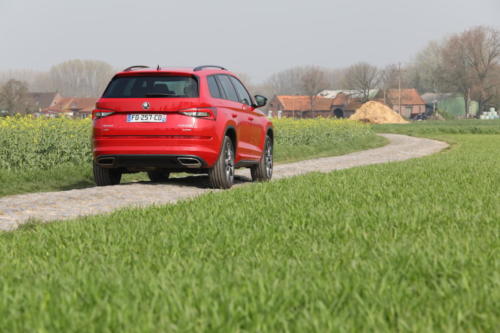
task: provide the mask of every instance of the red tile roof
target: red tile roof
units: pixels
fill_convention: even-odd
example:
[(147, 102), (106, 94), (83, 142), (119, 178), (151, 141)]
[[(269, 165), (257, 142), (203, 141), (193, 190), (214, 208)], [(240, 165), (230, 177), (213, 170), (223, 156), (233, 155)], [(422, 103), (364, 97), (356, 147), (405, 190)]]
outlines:
[[(283, 96), (276, 96), (276, 97), (282, 106), (284, 111), (306, 111), (311, 109), (311, 96)], [(314, 111), (330, 111), (333, 99), (329, 98), (319, 97), (314, 97), (313, 106)]]
[[(401, 105), (422, 105), (426, 103), (424, 101), (416, 89), (401, 89)], [(388, 104), (397, 105), (399, 104), (399, 89), (388, 89), (386, 92), (386, 99)]]
[(53, 112), (69, 112), (73, 111), (84, 112), (92, 112), (98, 99), (99, 98), (85, 98), (65, 97), (58, 100), (51, 106), (46, 109), (46, 111)]

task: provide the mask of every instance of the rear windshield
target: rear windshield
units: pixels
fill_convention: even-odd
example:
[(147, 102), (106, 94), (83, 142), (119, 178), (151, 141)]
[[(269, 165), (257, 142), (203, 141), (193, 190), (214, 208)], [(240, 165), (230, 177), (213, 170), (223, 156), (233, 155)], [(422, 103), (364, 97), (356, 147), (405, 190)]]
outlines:
[(198, 82), (194, 77), (184, 76), (124, 76), (114, 78), (108, 86), (103, 95), (104, 98), (142, 98), (149, 97), (166, 98), (179, 97), (181, 98), (198, 97)]

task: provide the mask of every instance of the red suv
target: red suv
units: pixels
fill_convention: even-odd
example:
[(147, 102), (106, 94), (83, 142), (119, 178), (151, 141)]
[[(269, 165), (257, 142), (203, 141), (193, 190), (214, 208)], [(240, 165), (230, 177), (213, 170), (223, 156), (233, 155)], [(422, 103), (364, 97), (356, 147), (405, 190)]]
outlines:
[(147, 172), (151, 181), (165, 181), (172, 172), (208, 173), (211, 186), (215, 188), (230, 188), (233, 183), (235, 168), (246, 167), (250, 169), (253, 181), (271, 180), (273, 167), (273, 125), (258, 108), (266, 105), (267, 99), (259, 95), (252, 97), (242, 83), (234, 74), (219, 66), (200, 66), (193, 69), (163, 68), (152, 69), (145, 66), (132, 66), (114, 76), (93, 111), (93, 170), (95, 182), (99, 186), (119, 184), (123, 173)]

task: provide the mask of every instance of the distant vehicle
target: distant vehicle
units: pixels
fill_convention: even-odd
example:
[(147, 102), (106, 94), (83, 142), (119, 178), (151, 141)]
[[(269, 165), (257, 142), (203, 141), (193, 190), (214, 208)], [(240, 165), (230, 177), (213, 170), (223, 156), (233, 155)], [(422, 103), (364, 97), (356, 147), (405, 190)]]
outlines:
[(412, 117), (411, 120), (425, 120), (429, 119), (433, 115), (433, 111), (432, 110), (428, 110), (424, 112), (416, 115), (417, 116)]
[(92, 114), (93, 124), (93, 168), (94, 180), (98, 186), (120, 184), (121, 174), (146, 171), (151, 181), (166, 181), (172, 172), (208, 173), (211, 187), (229, 189), (233, 184), (235, 168), (244, 167), (250, 168), (253, 181), (271, 180), (273, 168), (273, 141), (274, 135), (272, 123), (258, 108), (267, 104), (267, 98), (259, 95), (252, 97), (236, 75), (219, 66), (200, 66), (192, 69), (178, 68), (164, 68), (152, 69), (145, 66), (132, 66), (114, 76)]

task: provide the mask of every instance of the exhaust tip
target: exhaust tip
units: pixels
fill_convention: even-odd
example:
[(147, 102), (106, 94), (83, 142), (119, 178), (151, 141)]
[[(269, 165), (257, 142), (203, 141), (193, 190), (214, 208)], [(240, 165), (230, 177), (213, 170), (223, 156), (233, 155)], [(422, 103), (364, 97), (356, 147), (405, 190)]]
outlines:
[(201, 163), (198, 159), (194, 158), (184, 157), (180, 157), (182, 158), (178, 158), (178, 162), (183, 166), (189, 168), (200, 168), (202, 164)]
[(115, 162), (115, 158), (113, 157), (103, 157), (105, 158), (100, 158), (97, 160), (97, 164), (100, 166), (105, 167), (111, 167), (113, 166)]

